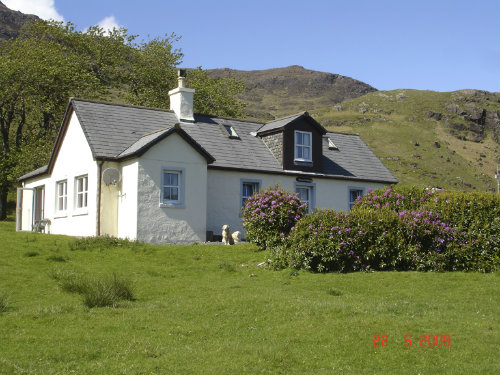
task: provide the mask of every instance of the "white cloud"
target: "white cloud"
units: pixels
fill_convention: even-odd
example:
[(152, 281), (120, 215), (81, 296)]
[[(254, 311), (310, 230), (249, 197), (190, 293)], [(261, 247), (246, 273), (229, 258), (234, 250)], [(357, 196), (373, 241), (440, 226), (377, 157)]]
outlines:
[(34, 14), (38, 16), (43, 19), (47, 20), (51, 19), (59, 21), (64, 21), (64, 17), (57, 11), (55, 7), (54, 0), (2, 0), (3, 4), (12, 10), (16, 10), (26, 14)]
[(100, 21), (96, 24), (107, 32), (112, 31), (114, 27), (115, 28), (119, 30), (120, 26), (118, 22), (114, 15), (113, 15), (106, 17)]

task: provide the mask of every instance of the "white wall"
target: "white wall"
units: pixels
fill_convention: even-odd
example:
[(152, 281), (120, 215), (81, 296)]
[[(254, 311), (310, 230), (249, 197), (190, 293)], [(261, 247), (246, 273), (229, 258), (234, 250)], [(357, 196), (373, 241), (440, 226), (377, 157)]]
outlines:
[[(149, 150), (139, 158), (138, 173), (137, 229), (137, 240), (157, 243), (166, 242), (182, 242), (205, 241), (206, 237), (207, 182), (207, 163), (205, 159), (177, 134), (172, 134)], [(160, 207), (160, 197), (162, 181), (163, 168), (183, 168), (185, 187), (184, 205), (180, 207)]]
[[(51, 221), (50, 232), (56, 234), (64, 234), (76, 236), (91, 236), (96, 235), (97, 184), (98, 180), (97, 164), (93, 159), (91, 151), (75, 113), (73, 112), (51, 175), (25, 181), (24, 187), (33, 188), (43, 185), (45, 186), (45, 217)], [(76, 194), (75, 177), (88, 174), (88, 208), (79, 212), (76, 209)], [(56, 213), (56, 182), (67, 179), (67, 211), (62, 215)]]
[[(220, 235), (222, 225), (226, 224), (230, 225), (232, 233), (238, 230), (244, 232), (240, 214), (241, 204), (241, 179), (261, 181), (261, 188), (266, 188), (279, 182), (280, 187), (295, 193), (295, 187), (296, 177), (292, 176), (250, 173), (238, 172), (210, 169), (208, 171), (208, 187), (207, 230), (213, 231), (216, 234)], [(385, 185), (382, 184), (328, 179), (324, 178), (313, 178), (313, 184), (315, 184), (315, 208), (330, 208), (347, 211), (349, 208), (349, 188), (353, 188), (357, 187), (362, 188), (367, 192), (368, 188), (376, 189)]]

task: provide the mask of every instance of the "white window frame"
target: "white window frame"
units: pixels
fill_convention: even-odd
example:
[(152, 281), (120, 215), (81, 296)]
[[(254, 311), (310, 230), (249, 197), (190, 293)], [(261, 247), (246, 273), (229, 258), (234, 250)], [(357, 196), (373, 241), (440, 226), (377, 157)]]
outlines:
[(352, 200), (351, 192), (355, 192), (356, 191), (361, 192), (361, 194), (357, 196), (359, 196), (363, 197), (365, 193), (365, 188), (363, 187), (349, 186), (348, 189), (348, 206), (350, 211), (353, 207), (356, 199)]
[[(75, 177), (75, 198), (74, 205), (75, 213), (80, 214), (87, 213), (88, 207), (88, 175), (83, 175)], [(81, 206), (80, 203), (80, 196), (81, 198)], [(81, 180), (81, 186), (79, 185)]]
[[(312, 132), (308, 132), (296, 130), (294, 132), (294, 161), (308, 162), (312, 162)], [(297, 139), (298, 134), (308, 135), (309, 137), (309, 144), (303, 143), (299, 143)], [(303, 157), (305, 148), (306, 149), (308, 149), (309, 153), (309, 158), (305, 158)], [(302, 157), (298, 157), (298, 151), (301, 147), (302, 149)]]
[[(309, 197), (307, 209), (307, 213), (309, 213), (315, 208), (316, 188), (316, 184), (314, 183), (299, 182), (295, 182), (295, 192), (298, 193), (297, 189), (304, 188), (308, 190)], [(303, 200), (302, 203), (306, 203)]]
[(254, 193), (257, 192), (261, 189), (262, 184), (261, 180), (257, 179), (241, 179), (240, 182), (240, 207), (244, 207), (245, 201), (250, 197), (245, 195), (244, 194), (244, 185), (247, 184), (251, 184), (257, 187)]
[[(56, 197), (55, 201), (56, 207), (56, 214), (59, 216), (66, 216), (67, 212), (67, 207), (68, 185), (68, 181), (66, 178), (65, 180), (61, 180), (56, 182)], [(62, 193), (61, 192), (60, 186), (63, 186)], [(60, 204), (60, 203), (62, 202), (62, 208)]]
[[(161, 175), (161, 180), (160, 203), (160, 207), (180, 208), (184, 208), (184, 202), (185, 180), (185, 168), (167, 167), (163, 167)], [(164, 195), (164, 191), (165, 187), (177, 187), (178, 191), (177, 200), (170, 199), (166, 199)], [(176, 185), (165, 185), (164, 178), (166, 173), (176, 174), (178, 176), (177, 180), (178, 184)]]

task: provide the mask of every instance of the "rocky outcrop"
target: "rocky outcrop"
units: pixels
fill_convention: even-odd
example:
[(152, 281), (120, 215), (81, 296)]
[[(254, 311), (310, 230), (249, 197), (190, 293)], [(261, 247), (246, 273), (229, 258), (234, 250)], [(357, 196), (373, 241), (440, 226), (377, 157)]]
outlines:
[(6, 40), (12, 38), (16, 38), (19, 34), (22, 27), (26, 22), (32, 20), (32, 21), (39, 20), (39, 17), (32, 15), (27, 15), (22, 13), (18, 11), (14, 11), (8, 8), (0, 1), (0, 40)]
[(452, 100), (446, 106), (447, 113), (445, 113), (446, 123), (450, 129), (450, 133), (460, 139), (478, 142), (482, 141), (486, 137), (487, 131), (492, 133), (495, 140), (500, 143), (500, 94), (477, 90), (467, 89), (452, 93)]

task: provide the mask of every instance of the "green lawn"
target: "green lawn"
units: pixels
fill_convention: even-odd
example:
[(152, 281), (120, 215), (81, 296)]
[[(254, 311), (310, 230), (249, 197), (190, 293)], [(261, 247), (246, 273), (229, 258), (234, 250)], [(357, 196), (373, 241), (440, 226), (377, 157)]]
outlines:
[[(256, 252), (252, 245), (240, 245), (229, 247), (212, 245), (160, 246), (135, 244), (72, 251), (76, 239), (51, 235), (14, 233), (14, 222), (0, 223), (0, 301), (9, 298), (6, 310), (0, 313), (0, 374), (237, 374), (241, 373), (306, 374), (498, 374), (500, 370), (500, 274), (387, 272), (340, 274), (313, 274), (306, 272), (260, 270), (256, 265), (266, 259), (266, 253)], [(56, 272), (75, 272), (89, 277), (116, 274), (130, 277), (134, 281), (136, 301), (120, 302), (116, 307), (86, 308), (80, 295), (63, 292), (52, 276)], [(451, 347), (419, 347), (420, 335), (450, 335)], [(373, 334), (388, 335), (387, 347), (373, 347)], [(412, 335), (412, 347), (405, 347), (404, 335)]]

